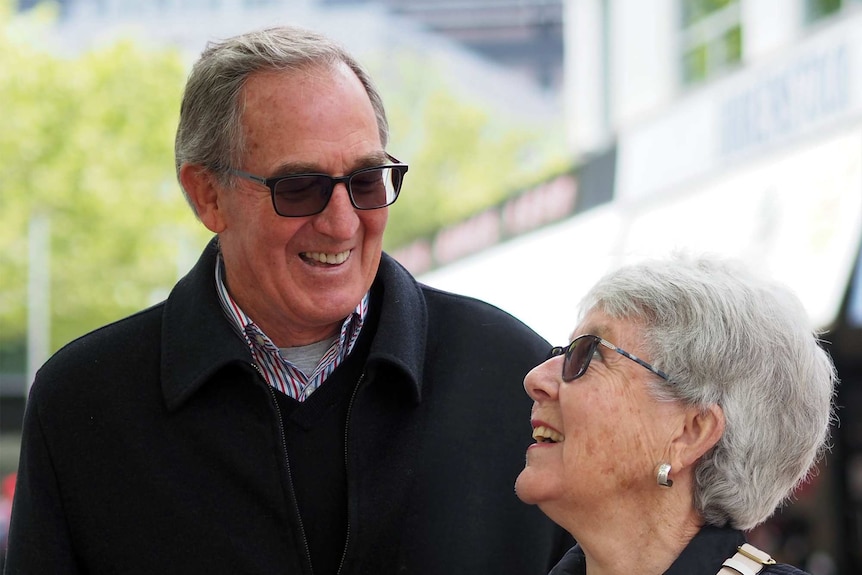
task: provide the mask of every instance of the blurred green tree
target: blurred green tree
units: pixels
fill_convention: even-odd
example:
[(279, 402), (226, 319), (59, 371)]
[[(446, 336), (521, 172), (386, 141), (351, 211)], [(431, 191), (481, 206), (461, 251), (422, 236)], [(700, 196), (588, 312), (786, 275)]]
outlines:
[[(50, 37), (51, 9), (42, 7), (23, 16), (10, 14), (9, 0), (4, 0), (0, 18), (0, 105), (5, 123), (0, 133), (0, 254), (0, 341), (21, 341), (26, 329), (28, 258), (28, 224), (35, 215), (45, 216), (50, 222), (51, 350), (87, 331), (143, 307), (176, 281), (176, 243), (184, 222), (194, 224), (174, 179), (172, 141), (185, 70), (179, 55), (169, 50), (150, 51), (125, 41), (96, 51), (66, 57), (54, 55), (38, 45), (39, 39)], [(199, 226), (187, 225), (190, 234)]]
[(568, 168), (570, 164), (565, 148), (562, 121), (537, 127), (529, 124), (522, 118), (508, 116), (503, 112), (484, 105), (475, 97), (463, 97), (446, 83), (445, 63), (436, 63), (433, 56), (412, 53), (375, 71), (373, 60), (370, 65), (373, 75), (379, 79), (386, 103), (392, 134), (389, 150), (410, 165), (401, 196), (391, 208), (384, 246), (391, 249), (432, 233), (440, 228), (464, 219)]
[[(24, 15), (12, 15), (10, 0), (0, 0), (0, 105), (5, 123), (0, 133), (0, 295), (0, 349), (20, 349), (27, 330), (28, 224), (35, 215), (50, 218), (51, 352), (89, 330), (129, 314), (164, 297), (207, 240), (209, 233), (190, 213), (174, 176), (173, 142), (181, 93), (188, 69), (176, 50), (143, 48), (127, 40), (79, 54), (58, 55), (39, 44), (49, 36), (54, 16), (50, 8), (41, 7)], [(386, 236), (386, 249), (394, 248), (485, 208), (554, 172), (563, 166), (562, 134), (540, 133), (455, 96), (441, 79), (444, 72), (413, 54), (370, 70), (381, 82), (394, 137), (388, 149), (411, 165), (402, 196), (392, 209)]]

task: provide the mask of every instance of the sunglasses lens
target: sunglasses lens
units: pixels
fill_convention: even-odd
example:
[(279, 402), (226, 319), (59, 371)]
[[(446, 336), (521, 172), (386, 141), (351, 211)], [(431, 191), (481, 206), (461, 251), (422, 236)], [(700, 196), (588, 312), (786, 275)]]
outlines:
[(280, 180), (276, 183), (273, 197), (276, 212), (283, 216), (304, 216), (318, 213), (324, 209), (331, 194), (330, 182), (329, 178), (322, 176), (300, 176)]
[(584, 374), (588, 366), (591, 357), (596, 345), (596, 341), (589, 337), (578, 337), (568, 347), (563, 367), (563, 381), (571, 381), (580, 377)]
[(355, 206), (360, 209), (374, 209), (388, 206), (396, 200), (401, 188), (402, 174), (398, 169), (387, 167), (381, 167), (362, 171), (353, 175), (349, 182), (350, 190)]

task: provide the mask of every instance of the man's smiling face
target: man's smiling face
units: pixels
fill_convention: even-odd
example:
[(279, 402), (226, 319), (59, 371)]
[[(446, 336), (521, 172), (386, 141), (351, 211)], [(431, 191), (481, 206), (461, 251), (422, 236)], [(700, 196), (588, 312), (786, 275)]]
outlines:
[[(230, 294), (255, 323), (280, 347), (303, 345), (324, 339), (337, 331), (342, 320), (353, 311), (374, 280), (380, 260), (388, 209), (356, 210), (351, 204), (345, 184), (338, 184), (322, 213), (303, 217), (281, 217), (275, 213), (269, 190), (261, 184), (238, 179), (235, 188), (219, 190), (215, 225), (207, 225), (219, 234)], [(251, 75), (243, 90), (244, 110), (242, 121), (245, 139), (245, 161), (235, 168), (265, 177), (312, 172), (340, 176), (361, 168), (391, 163), (381, 145), (375, 113), (361, 82), (345, 64)]]

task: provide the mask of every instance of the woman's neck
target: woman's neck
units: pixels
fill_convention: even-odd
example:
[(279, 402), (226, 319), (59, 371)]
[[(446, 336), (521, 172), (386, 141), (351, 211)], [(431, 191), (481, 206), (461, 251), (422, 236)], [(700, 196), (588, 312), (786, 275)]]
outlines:
[[(701, 528), (703, 521), (694, 508), (689, 492), (679, 489), (678, 491), (662, 490), (646, 501), (641, 498), (623, 498), (603, 507), (598, 513), (574, 513), (568, 526), (564, 525), (580, 545), (586, 556), (587, 575), (614, 575), (636, 573), (643, 575), (660, 575), (666, 571)], [(678, 489), (676, 484), (671, 489)]]

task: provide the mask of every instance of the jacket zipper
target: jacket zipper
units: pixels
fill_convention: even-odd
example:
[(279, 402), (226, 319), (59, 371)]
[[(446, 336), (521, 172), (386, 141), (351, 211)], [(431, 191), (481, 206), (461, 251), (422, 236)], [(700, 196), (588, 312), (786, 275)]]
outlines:
[[(286, 444), (286, 439), (280, 410), (274, 388), (267, 383), (258, 365), (253, 362), (251, 365), (261, 377), (269, 392), (277, 415), (277, 419), (281, 440), (283, 454), (287, 472), (289, 487), (295, 498), (295, 492)], [(294, 505), (295, 515), (299, 526), (307, 561), (312, 568), (312, 575), (313, 575), (313, 567), (310, 550), (298, 505)]]
[[(347, 484), (347, 491), (349, 499), (349, 490), (348, 459), (348, 440), (349, 426), (353, 405), (359, 389), (365, 377), (365, 371), (363, 371), (360, 376), (353, 390), (349, 403), (345, 423), (344, 446), (345, 477)], [(350, 508), (348, 502), (346, 532), (344, 548), (340, 563), (336, 573), (340, 575), (346, 559), (351, 530), (350, 525)]]

